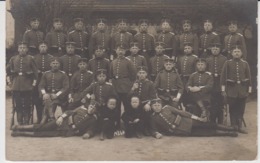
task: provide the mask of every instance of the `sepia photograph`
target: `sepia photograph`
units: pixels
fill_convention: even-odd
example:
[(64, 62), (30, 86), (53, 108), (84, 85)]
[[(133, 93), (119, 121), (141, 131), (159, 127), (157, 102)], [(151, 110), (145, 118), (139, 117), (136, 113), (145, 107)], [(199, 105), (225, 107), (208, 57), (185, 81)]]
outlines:
[(5, 160), (10, 161), (234, 161), (254, 161), (258, 159), (258, 143), (257, 82), (258, 4), (258, 0), (6, 0), (5, 80)]

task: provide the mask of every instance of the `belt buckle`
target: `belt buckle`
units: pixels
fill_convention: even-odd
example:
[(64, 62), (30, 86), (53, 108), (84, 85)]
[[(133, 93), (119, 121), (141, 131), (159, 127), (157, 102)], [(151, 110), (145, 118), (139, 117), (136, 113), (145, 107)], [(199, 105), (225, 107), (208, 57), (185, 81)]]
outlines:
[(241, 82), (242, 81), (237, 81), (237, 84), (240, 84)]
[(20, 76), (24, 74), (21, 72), (18, 73), (19, 77)]
[(83, 47), (81, 50), (82, 51), (84, 51)]
[(143, 52), (146, 52), (146, 49), (143, 49)]
[(207, 49), (204, 49), (204, 52), (207, 52)]
[(59, 47), (58, 50), (61, 50), (61, 47)]
[(120, 76), (115, 76), (116, 79), (120, 78), (118, 77)]
[(170, 90), (168, 89), (166, 89), (166, 92), (170, 92)]
[(52, 89), (52, 93), (55, 93), (55, 91), (56, 90)]
[(217, 77), (218, 77), (218, 74), (215, 73), (214, 76)]
[(71, 72), (70, 74), (69, 72), (69, 76), (72, 76)]

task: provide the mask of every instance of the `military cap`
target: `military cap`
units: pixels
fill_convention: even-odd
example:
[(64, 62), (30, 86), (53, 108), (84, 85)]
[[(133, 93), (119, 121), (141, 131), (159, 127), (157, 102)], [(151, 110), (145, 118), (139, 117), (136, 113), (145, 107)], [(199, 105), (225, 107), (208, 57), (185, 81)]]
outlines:
[(118, 49), (120, 49), (127, 50), (125, 46), (123, 45), (119, 45), (115, 48)]
[(59, 57), (52, 57), (50, 61), (51, 63), (55, 61), (57, 61), (57, 62), (61, 63), (61, 61)]
[(164, 42), (156, 42), (155, 45), (155, 47), (160, 46), (164, 48), (166, 45)]
[(61, 22), (62, 24), (62, 19), (60, 18), (55, 18), (54, 17), (53, 22)]
[(205, 23), (213, 23), (212, 20), (208, 19), (206, 19), (202, 22)]
[(143, 71), (147, 72), (148, 70), (146, 66), (138, 66), (137, 68), (137, 72), (142, 71)]
[(100, 18), (96, 19), (96, 24), (102, 23), (106, 24), (107, 22), (107, 20), (103, 18)]
[(28, 46), (28, 43), (23, 41), (20, 41), (20, 43), (19, 41), (17, 45), (19, 46), (20, 45), (24, 45)]
[(230, 20), (229, 22), (228, 20), (228, 25), (237, 25), (239, 23), (235, 20)]
[(187, 46), (193, 47), (193, 44), (190, 42), (184, 42), (184, 47)]
[(149, 23), (148, 19), (140, 19), (138, 23), (140, 25), (144, 23), (148, 24)]
[(39, 18), (35, 17), (32, 17), (30, 20), (30, 22), (39, 21)]
[(81, 22), (85, 21), (84, 20), (83, 18), (74, 18), (74, 23)]
[(118, 19), (117, 20), (117, 24), (122, 23), (127, 23), (127, 20), (122, 18)]
[(221, 43), (218, 42), (210, 44), (210, 47), (216, 47), (221, 48)]
[(241, 45), (237, 44), (238, 45), (235, 45), (231, 47), (231, 51), (235, 50), (233, 49), (238, 49), (242, 50), (243, 49)]
[(43, 40), (44, 41), (40, 41), (39, 44), (39, 45), (43, 44), (48, 45), (48, 43), (47, 42)]
[(107, 70), (105, 69), (98, 69), (96, 74), (98, 75), (103, 74), (107, 75)]
[(130, 45), (130, 47), (138, 47), (139, 49), (139, 45), (138, 42), (131, 42)]
[(88, 63), (88, 62), (87, 58), (81, 58), (78, 60), (78, 64), (82, 62), (87, 63)]
[(164, 63), (174, 63), (174, 59), (170, 58), (166, 58), (165, 60), (164, 58)]
[(182, 21), (182, 25), (185, 24), (191, 24), (191, 21), (187, 19)]
[(101, 45), (99, 45), (95, 47), (95, 50), (103, 50), (104, 51), (105, 50), (103, 46)]
[(169, 23), (171, 23), (170, 19), (162, 19), (161, 22), (161, 24), (166, 22), (167, 23), (171, 24)]
[(150, 106), (151, 105), (158, 103), (162, 103), (161, 99), (159, 98), (155, 99), (151, 100)]
[(75, 46), (77, 44), (74, 42), (66, 42), (66, 45), (71, 45)]
[(207, 63), (205, 58), (198, 58), (200, 59), (196, 60), (196, 63)]

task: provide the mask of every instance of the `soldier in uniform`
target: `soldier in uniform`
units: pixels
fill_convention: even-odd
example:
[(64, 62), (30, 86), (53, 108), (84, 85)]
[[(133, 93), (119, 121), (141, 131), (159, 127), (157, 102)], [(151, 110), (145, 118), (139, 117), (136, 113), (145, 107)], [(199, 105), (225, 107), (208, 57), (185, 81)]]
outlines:
[(92, 58), (88, 53), (89, 35), (85, 30), (84, 32), (84, 26), (83, 19), (81, 18), (75, 18), (74, 20), (74, 24), (75, 30), (71, 31), (68, 35), (68, 41), (73, 42), (75, 42), (75, 54), (76, 54), (84, 58), (88, 58), (88, 59)]
[(110, 78), (109, 73), (110, 75), (110, 63), (109, 59), (105, 58), (105, 54), (104, 54), (105, 52), (103, 46), (96, 46), (95, 53), (95, 57), (89, 60), (88, 66), (88, 70), (92, 71), (94, 74), (95, 76), (96, 74), (98, 69), (105, 69), (109, 72), (106, 74), (108, 74), (107, 78), (109, 79)]
[(224, 101), (223, 97), (221, 94), (220, 77), (223, 66), (227, 59), (226, 57), (221, 54), (220, 55), (221, 49), (221, 44), (219, 43), (213, 43), (211, 46), (211, 55), (206, 59), (207, 65), (207, 70), (212, 74), (214, 82), (211, 95), (211, 102), (210, 117), (210, 121), (214, 123), (223, 124), (223, 117)]
[(164, 53), (171, 58), (175, 59), (176, 57), (176, 37), (174, 33), (170, 32), (171, 28), (170, 24), (170, 20), (168, 19), (162, 19), (161, 22), (161, 33), (158, 34), (156, 41), (159, 42), (164, 42), (165, 44), (165, 48)]
[(112, 78), (112, 82), (119, 97), (118, 108), (119, 112), (118, 110), (117, 124), (119, 129), (120, 125), (121, 105), (122, 102), (123, 104), (125, 109), (129, 108), (129, 102), (127, 96), (135, 80), (136, 76), (136, 70), (131, 60), (125, 57), (126, 49), (120, 45), (116, 48), (117, 58), (111, 62), (110, 69), (111, 76)]
[(233, 57), (233, 59), (226, 61), (223, 67), (220, 80), (222, 95), (227, 98), (229, 106), (231, 125), (237, 128), (238, 132), (246, 134), (247, 132), (242, 127), (242, 122), (245, 109), (247, 96), (252, 92), (251, 78), (250, 69), (248, 63), (244, 60), (242, 59), (243, 51), (243, 47), (235, 46), (231, 52)]
[(166, 55), (164, 55), (165, 44), (162, 42), (156, 42), (155, 45), (155, 49), (156, 55), (154, 57), (150, 58), (150, 60), (149, 64), (151, 68), (150, 72), (151, 80), (154, 81), (155, 81), (156, 78), (158, 73), (162, 70), (163, 70), (164, 66), (164, 61), (166, 58), (170, 58)]
[(194, 54), (198, 56), (198, 44), (199, 44), (198, 40), (198, 36), (195, 34), (191, 32), (191, 21), (189, 20), (184, 20), (183, 22), (182, 20), (183, 32), (180, 36), (179, 35), (178, 42), (179, 54), (183, 54), (184, 50), (185, 42), (190, 42), (192, 45), (194, 52)]
[(152, 128), (152, 136), (153, 136), (158, 139), (162, 138), (162, 133), (168, 135), (191, 136), (196, 136), (200, 137), (207, 136), (226, 136), (237, 137), (238, 135), (233, 127), (223, 126), (225, 125), (213, 124), (205, 121), (205, 119), (197, 116), (185, 111), (179, 110), (171, 106), (167, 105), (163, 107), (162, 108), (161, 100), (159, 99), (155, 99), (151, 101), (151, 105), (153, 112), (151, 116), (151, 121), (150, 121)]
[(31, 29), (26, 31), (25, 32), (23, 36), (23, 42), (26, 42), (28, 44), (29, 50), (29, 54), (34, 56), (35, 55), (39, 52), (38, 49), (40, 41), (41, 43), (44, 39), (44, 35), (43, 32), (39, 30), (39, 28), (40, 22), (38, 18), (32, 18), (30, 21), (30, 23)]
[(66, 42), (66, 54), (61, 57), (60, 56), (61, 64), (61, 70), (65, 72), (69, 77), (70, 80), (72, 76), (78, 69), (78, 63), (81, 57), (80, 56), (75, 54), (75, 42)]
[(241, 34), (237, 32), (238, 27), (237, 25), (237, 21), (230, 21), (228, 24), (228, 29), (230, 33), (226, 36), (225, 35), (224, 42), (224, 47), (223, 51), (226, 56), (228, 59), (232, 59), (231, 48), (235, 46), (236, 45), (241, 45), (243, 55), (243, 59), (247, 60), (247, 51), (244, 36)]
[(200, 37), (200, 41), (199, 52), (201, 58), (206, 58), (210, 56), (211, 54), (211, 45), (214, 43), (218, 43), (220, 42), (220, 38), (218, 34), (214, 32), (212, 32), (213, 27), (213, 23), (212, 21), (207, 19), (207, 20), (204, 21), (204, 35), (203, 33)]
[[(195, 72), (196, 70), (196, 65), (195, 65), (198, 58), (197, 56), (192, 53), (193, 47), (192, 49), (192, 44), (188, 42), (186, 42), (184, 46), (184, 53), (185, 55), (180, 57), (177, 62), (177, 68), (184, 86), (185, 87), (191, 74)], [(186, 91), (184, 90), (182, 97), (181, 96), (181, 101), (185, 107), (186, 107), (190, 100), (190, 99), (188, 96)]]
[(109, 34), (107, 30), (106, 32), (106, 26), (107, 20), (103, 18), (101, 18), (96, 20), (97, 24), (97, 31), (94, 33), (92, 35), (90, 39), (89, 46), (89, 55), (93, 55), (96, 49), (101, 46), (102, 48), (103, 46), (104, 56), (105, 58), (109, 58), (109, 56), (111, 53), (111, 37), (110, 32)]
[(135, 67), (136, 68), (140, 66), (144, 66), (147, 67), (147, 62), (144, 56), (138, 54), (139, 50), (140, 50), (139, 45), (137, 42), (132, 42), (131, 45), (130, 49), (131, 55), (126, 58), (130, 59), (132, 61)]
[(29, 124), (30, 114), (32, 106), (32, 91), (35, 86), (36, 86), (36, 82), (38, 78), (38, 71), (35, 63), (32, 56), (28, 54), (28, 44), (24, 42), (20, 42), (18, 45), (18, 55), (13, 56), (10, 60), (7, 66), (7, 75), (9, 76), (8, 85), (11, 85), (11, 87), (13, 95), (13, 106), (17, 114), (17, 120), (19, 125), (28, 124)]
[(182, 83), (181, 79), (177, 71), (175, 70), (174, 65), (174, 61), (172, 58), (168, 58), (164, 60), (164, 70), (162, 71), (158, 74), (154, 84), (157, 90), (159, 98), (161, 98), (163, 102), (163, 105), (170, 105), (176, 108), (178, 108), (179, 104), (179, 101), (183, 93), (184, 87)]
[[(126, 50), (126, 56), (128, 56), (129, 52), (128, 53), (128, 49), (130, 49), (130, 43), (133, 42), (133, 35), (131, 33), (127, 32), (128, 25), (127, 24), (127, 20), (125, 19), (118, 19), (117, 22), (118, 33), (117, 31), (112, 37), (111, 42), (111, 49), (114, 50), (119, 46), (125, 48)], [(113, 60), (113, 57), (110, 59)]]
[(61, 71), (60, 68), (60, 59), (56, 57), (53, 57), (50, 63), (51, 69), (51, 70), (46, 72), (43, 74), (39, 85), (39, 89), (41, 93), (43, 99), (44, 107), (43, 117), (41, 123), (39, 124), (45, 124), (47, 121), (55, 119), (54, 115), (57, 107), (59, 105), (63, 109), (64, 109), (64, 105), (67, 100), (69, 88), (69, 81), (68, 77), (65, 72)]
[[(199, 107), (201, 116), (203, 118), (207, 117), (205, 118), (209, 119), (210, 98), (211, 92), (213, 85), (213, 78), (211, 74), (211, 73), (206, 71), (206, 60), (204, 59), (199, 59), (198, 61), (197, 59), (196, 65), (197, 71), (190, 76), (186, 86), (187, 91), (193, 103), (194, 103)], [(194, 112), (194, 110), (191, 111)]]
[(40, 93), (38, 89), (38, 86), (42, 76), (42, 74), (51, 69), (50, 64), (51, 60), (53, 57), (53, 56), (47, 53), (48, 49), (47, 43), (46, 42), (42, 42), (40, 43), (39, 44), (39, 52), (38, 54), (34, 56), (34, 60), (38, 69), (38, 77), (36, 87), (34, 87), (32, 99), (33, 100), (33, 104), (35, 107), (37, 111), (37, 123), (40, 123), (42, 118), (43, 107), (42, 98), (40, 97)]
[(67, 110), (71, 110), (76, 108), (80, 106), (81, 104), (81, 94), (85, 88), (86, 89), (94, 80), (94, 77), (93, 72), (88, 70), (87, 67), (87, 59), (85, 58), (80, 58), (78, 62), (78, 66), (79, 70), (74, 73), (70, 81), (70, 92), (68, 96), (69, 98)]
[(61, 19), (60, 18), (56, 18), (53, 20), (53, 24), (54, 30), (48, 33), (47, 34), (45, 40), (48, 44), (50, 54), (56, 57), (62, 56), (64, 54), (65, 48), (65, 44), (67, 40), (67, 36), (62, 32), (63, 24)]
[(140, 55), (145, 57), (146, 61), (149, 61), (153, 54), (155, 41), (154, 36), (150, 35), (152, 34), (147, 33), (148, 27), (148, 23), (149, 23), (147, 19), (142, 19), (140, 20), (139, 21), (139, 33), (137, 33), (134, 37), (134, 41), (138, 43), (140, 51), (139, 52)]
[[(144, 129), (143, 131), (145, 135), (149, 135), (150, 132), (149, 119), (151, 113), (151, 109), (149, 103), (149, 101), (155, 98), (156, 98), (156, 91), (153, 82), (147, 79), (148, 72), (147, 67), (146, 67), (141, 66), (137, 68), (137, 79), (133, 85), (129, 94), (130, 96), (135, 95), (137, 95), (139, 98), (141, 103), (142, 103), (141, 107), (144, 111), (144, 120), (143, 118), (144, 124)], [(128, 110), (130, 110), (129, 108)]]
[(82, 137), (83, 139), (87, 139), (93, 136), (94, 136), (94, 126), (95, 128), (97, 122), (96, 107), (98, 104), (93, 100), (83, 105), (75, 109), (76, 110), (69, 110), (62, 114), (57, 120), (53, 120), (45, 124), (20, 125), (16, 125), (12, 127), (13, 132), (10, 134), (13, 136), (19, 136), (40, 137), (64, 137), (79, 136), (83, 135)]

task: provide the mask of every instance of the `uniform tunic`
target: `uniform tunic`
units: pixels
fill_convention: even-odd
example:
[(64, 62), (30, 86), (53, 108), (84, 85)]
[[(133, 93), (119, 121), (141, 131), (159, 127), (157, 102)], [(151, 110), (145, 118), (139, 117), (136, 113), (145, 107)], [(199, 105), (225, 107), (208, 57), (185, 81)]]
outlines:
[[(178, 59), (177, 66), (178, 71), (182, 78), (186, 78), (187, 79), (191, 74), (195, 72), (196, 66), (197, 65), (195, 65), (198, 58), (196, 55), (189, 54), (189, 55), (182, 56)], [(184, 86), (187, 83), (183, 81)]]
[(98, 31), (94, 33), (93, 33), (90, 39), (89, 46), (89, 52), (90, 54), (94, 54), (95, 49), (99, 46), (102, 46), (105, 50), (105, 54), (106, 54), (110, 53), (111, 41), (111, 37), (110, 33), (106, 32)]
[(152, 56), (152, 51), (154, 50), (154, 46), (155, 42), (154, 36), (151, 36), (153, 35), (146, 33), (148, 32), (142, 32), (144, 33), (139, 33), (134, 36), (134, 41), (139, 43), (138, 44), (138, 45), (140, 49), (139, 55), (140, 54), (146, 58), (147, 59), (151, 58)]
[(49, 71), (51, 69), (50, 64), (51, 60), (53, 57), (52, 55), (48, 54), (38, 54), (34, 56), (34, 60), (38, 69), (39, 74), (41, 74), (45, 72), (45, 71)]
[(76, 49), (75, 53), (80, 54), (84, 53), (85, 56), (86, 54), (86, 52), (88, 48), (89, 40), (89, 34), (87, 32), (78, 30), (75, 30), (71, 31), (68, 35), (68, 41), (73, 42), (75, 42), (76, 43), (75, 48)]
[(164, 61), (166, 58), (170, 58), (166, 55), (157, 55), (153, 57), (150, 60), (150, 66), (151, 68), (150, 73), (153, 78), (156, 78), (157, 74), (162, 70), (163, 70), (164, 66)]
[(193, 50), (195, 55), (198, 55), (198, 48), (199, 44), (198, 37), (197, 35), (192, 33), (192, 32), (185, 32), (179, 36), (178, 41), (179, 49), (181, 54), (183, 54), (184, 50), (184, 43), (187, 42), (191, 42), (192, 44)]
[(39, 30), (30, 29), (32, 30), (28, 30), (24, 33), (23, 37), (23, 41), (27, 43), (29, 48), (31, 48), (38, 49), (39, 43), (41, 43), (44, 39), (44, 37), (43, 32), (42, 32)]
[(206, 32), (200, 36), (200, 44), (199, 48), (200, 56), (205, 58), (209, 56), (211, 53), (211, 49), (210, 51), (211, 44), (216, 43), (220, 43), (220, 38), (218, 34), (214, 32), (213, 32), (209, 31), (211, 32)]
[(133, 42), (133, 35), (131, 33), (127, 32), (119, 32), (115, 33), (112, 37), (111, 44), (111, 49), (114, 50), (119, 46), (124, 47), (126, 49), (130, 49), (130, 43)]
[(32, 85), (34, 80), (36, 81), (38, 78), (38, 72), (37, 67), (33, 58), (31, 55), (14, 55), (10, 60), (7, 66), (10, 70), (10, 74), (12, 75), (12, 90), (15, 91), (32, 91), (33, 87)]
[[(94, 75), (96, 74), (98, 69), (103, 69), (107, 70), (107, 74), (110, 75), (110, 61), (108, 59), (104, 58), (92, 58), (94, 59), (90, 59), (88, 65), (88, 70), (92, 71), (94, 74)], [(109, 76), (106, 78), (110, 78)]]
[(251, 88), (251, 78), (250, 69), (248, 63), (242, 59), (233, 59), (225, 62), (225, 63), (222, 70), (220, 82), (221, 86), (224, 87), (228, 97), (239, 98), (244, 98), (248, 96), (248, 91), (250, 86)]
[(243, 59), (247, 60), (247, 52), (244, 36), (242, 34), (238, 33), (231, 33), (226, 36), (225, 35), (224, 42), (224, 50), (227, 54), (227, 56), (229, 59), (232, 58), (231, 53), (232, 48), (237, 45), (240, 45), (242, 49)]
[(110, 68), (111, 78), (113, 78), (112, 82), (114, 86), (117, 93), (129, 93), (130, 90), (132, 86), (136, 76), (136, 70), (131, 60), (123, 56), (123, 58), (117, 58), (111, 62)]
[(91, 71), (79, 71), (75, 72), (71, 79), (70, 84), (70, 92), (74, 101), (80, 101), (81, 99), (81, 92), (89, 86), (93, 82), (94, 78), (93, 72)]
[(65, 72), (69, 77), (73, 77), (72, 76), (74, 73), (75, 72), (78, 70), (78, 61), (79, 61), (81, 57), (78, 55), (73, 55), (67, 54), (65, 55), (61, 57), (60, 56), (61, 64), (61, 70)]
[(161, 32), (157, 37), (156, 41), (159, 42), (164, 42), (166, 44), (165, 48), (165, 52), (169, 57), (176, 56), (176, 48), (177, 42), (175, 34), (171, 32)]
[(189, 78), (188, 82), (186, 86), (187, 90), (190, 90), (187, 88), (196, 86), (198, 87), (202, 87), (200, 91), (196, 92), (189, 92), (189, 93), (194, 101), (201, 101), (199, 100), (205, 101), (209, 101), (210, 99), (210, 95), (213, 85), (213, 78), (211, 74), (212, 73), (206, 72), (194, 72)]
[(54, 29), (54, 31), (47, 33), (45, 40), (47, 42), (48, 46), (51, 49), (52, 48), (56, 50), (65, 50), (65, 43), (67, 40), (67, 36), (61, 31), (55, 31)]
[(131, 55), (126, 58), (130, 59), (133, 63), (135, 68), (138, 68), (139, 66), (143, 66), (147, 67), (148, 65), (147, 66), (147, 62), (145, 58), (146, 57), (144, 57), (140, 55)]

